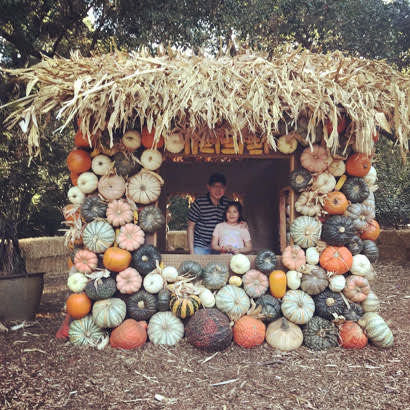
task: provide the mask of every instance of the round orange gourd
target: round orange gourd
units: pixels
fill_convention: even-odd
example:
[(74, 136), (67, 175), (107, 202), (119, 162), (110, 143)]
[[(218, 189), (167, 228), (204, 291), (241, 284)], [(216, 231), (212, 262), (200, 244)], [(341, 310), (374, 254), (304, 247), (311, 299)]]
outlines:
[(74, 172), (70, 172), (70, 179), (73, 185), (73, 186), (77, 186), (79, 176), (81, 175), (79, 174)]
[[(146, 148), (147, 148), (151, 149), (154, 145), (155, 128), (152, 128), (151, 132), (148, 131), (147, 127), (142, 128), (142, 145)], [(164, 139), (162, 135), (161, 135), (157, 143), (156, 148), (158, 149), (163, 147), (164, 145)]]
[(112, 331), (110, 338), (110, 343), (111, 347), (115, 348), (128, 349), (134, 349), (144, 345), (147, 339), (147, 323), (144, 321), (137, 321), (133, 319), (127, 319)]
[(271, 295), (275, 297), (276, 298), (281, 298), (285, 295), (287, 287), (287, 277), (285, 272), (281, 270), (275, 270), (269, 274), (269, 287)]
[[(337, 126), (337, 130), (338, 134), (341, 134), (345, 129), (347, 124), (346, 117), (343, 115), (339, 116), (338, 117)], [(333, 130), (333, 125), (331, 121), (327, 119), (326, 123), (328, 134), (329, 136), (332, 132)]]
[(349, 203), (346, 197), (342, 192), (338, 191), (333, 191), (328, 193), (324, 201), (324, 209), (331, 215), (341, 215), (345, 212), (349, 205)]
[(76, 149), (71, 151), (67, 158), (67, 163), (68, 169), (72, 172), (80, 174), (81, 173), (87, 171), (91, 168), (91, 160), (90, 155), (85, 151), (80, 149)]
[(369, 172), (371, 168), (371, 158), (367, 154), (363, 153), (356, 153), (351, 155), (346, 162), (346, 170), (349, 175), (358, 177), (362, 177), (366, 176)]
[(346, 321), (339, 326), (339, 343), (341, 347), (349, 349), (359, 349), (364, 347), (368, 344), (368, 339), (362, 328), (355, 322), (351, 321)]
[(76, 147), (83, 148), (92, 148), (94, 144), (95, 140), (95, 136), (91, 136), (90, 138), (91, 142), (91, 146), (87, 136), (82, 133), (80, 129), (79, 128), (74, 138), (74, 143)]
[(81, 292), (83, 293), (74, 293), (69, 296), (66, 301), (66, 309), (68, 314), (74, 319), (80, 319), (86, 316), (90, 312), (92, 303), (90, 299), (86, 294), (87, 293)]
[(242, 347), (246, 348), (250, 348), (261, 345), (264, 342), (266, 330), (266, 326), (262, 321), (251, 316), (244, 316), (235, 323), (233, 330), (233, 339), (235, 343)]
[(119, 272), (124, 270), (130, 266), (132, 256), (131, 253), (123, 249), (116, 247), (109, 247), (105, 252), (103, 258), (103, 263), (106, 268), (111, 271), (115, 272)]
[(319, 260), (320, 265), (325, 269), (330, 272), (334, 272), (336, 274), (343, 274), (349, 271), (352, 265), (353, 259), (351, 252), (345, 247), (338, 247), (328, 246), (321, 254)]
[(306, 263), (306, 258), (305, 253), (301, 247), (297, 245), (290, 245), (285, 248), (282, 253), (282, 257), (281, 259), (284, 266), (290, 270), (297, 270), (298, 268)]
[(368, 222), (367, 226), (364, 231), (360, 234), (361, 239), (365, 240), (369, 240), (376, 241), (380, 234), (380, 227), (377, 221), (376, 220), (372, 220)]

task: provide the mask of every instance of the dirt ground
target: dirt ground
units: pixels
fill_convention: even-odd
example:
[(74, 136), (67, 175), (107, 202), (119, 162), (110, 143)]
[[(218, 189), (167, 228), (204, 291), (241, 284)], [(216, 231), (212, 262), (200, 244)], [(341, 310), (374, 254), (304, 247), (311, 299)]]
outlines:
[(64, 275), (47, 275), (39, 314), (31, 326), (0, 335), (0, 408), (25, 409), (200, 409), (410, 409), (410, 267), (377, 264), (378, 280), (372, 285), (382, 302), (382, 316), (389, 322), (395, 337), (394, 347), (384, 350), (369, 346), (357, 352), (336, 348), (326, 352), (313, 352), (304, 347), (289, 353), (274, 350), (266, 344), (250, 351), (233, 344), (225, 351), (213, 355), (199, 351), (184, 341), (174, 348), (161, 347), (148, 343), (137, 351), (121, 351), (108, 347), (101, 351), (75, 347), (54, 337), (63, 317), (61, 312), (67, 293)]

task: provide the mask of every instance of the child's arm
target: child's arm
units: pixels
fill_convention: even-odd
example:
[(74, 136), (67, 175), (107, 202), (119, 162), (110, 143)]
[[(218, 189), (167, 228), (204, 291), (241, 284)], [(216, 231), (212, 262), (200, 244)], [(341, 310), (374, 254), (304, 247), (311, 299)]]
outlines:
[(219, 240), (218, 236), (214, 235), (213, 235), (212, 239), (211, 246), (212, 249), (221, 253), (225, 253), (227, 250), (226, 248), (222, 247), (219, 246)]
[(252, 245), (251, 240), (244, 242), (245, 246), (242, 248), (236, 249), (238, 248), (232, 248), (232, 252), (235, 254), (241, 253), (243, 254), (250, 253), (248, 252), (252, 251)]

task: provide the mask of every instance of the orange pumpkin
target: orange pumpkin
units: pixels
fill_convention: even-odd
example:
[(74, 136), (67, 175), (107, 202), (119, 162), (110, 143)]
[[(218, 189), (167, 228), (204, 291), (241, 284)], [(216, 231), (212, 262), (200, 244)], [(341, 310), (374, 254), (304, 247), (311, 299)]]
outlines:
[(281, 259), (284, 266), (290, 270), (297, 270), (298, 268), (306, 263), (305, 253), (301, 247), (297, 245), (290, 245), (285, 248), (282, 253), (282, 257)]
[(80, 174), (73, 172), (70, 173), (70, 178), (73, 185), (73, 186), (77, 186), (79, 175), (80, 177)]
[(351, 155), (346, 162), (346, 170), (349, 175), (359, 177), (363, 177), (367, 175), (370, 170), (371, 166), (371, 159), (367, 154), (363, 153), (356, 153)]
[(95, 136), (91, 136), (90, 138), (91, 142), (91, 147), (89, 141), (86, 135), (83, 134), (79, 128), (74, 138), (74, 143), (76, 147), (81, 148), (91, 148), (94, 144), (95, 140)]
[(364, 347), (368, 344), (368, 339), (363, 330), (358, 324), (352, 321), (346, 321), (339, 326), (339, 343), (341, 347), (351, 349), (359, 349)]
[(262, 321), (251, 316), (244, 316), (235, 323), (233, 330), (233, 339), (235, 343), (242, 347), (246, 348), (250, 348), (261, 345), (264, 342), (266, 330), (266, 326)]
[(349, 271), (351, 267), (353, 262), (353, 258), (351, 252), (345, 247), (337, 247), (329, 246), (321, 253), (319, 261), (320, 265), (325, 269), (330, 272), (334, 272), (336, 274), (343, 274)]
[[(337, 129), (338, 134), (341, 134), (346, 128), (347, 123), (346, 118), (344, 115), (338, 116)], [(333, 125), (331, 121), (327, 119), (326, 123), (328, 134), (329, 135), (332, 133), (333, 129)]]
[(90, 155), (85, 151), (80, 149), (76, 149), (71, 151), (67, 158), (67, 163), (68, 169), (72, 172), (80, 174), (81, 173), (87, 171), (91, 168), (91, 160)]
[(285, 272), (281, 270), (275, 270), (269, 274), (269, 287), (271, 295), (275, 297), (276, 298), (281, 298), (285, 295), (287, 287), (287, 277)]
[[(142, 145), (146, 148), (152, 148), (154, 145), (155, 128), (152, 128), (151, 132), (148, 131), (147, 127), (142, 128), (142, 141), (141, 139)], [(164, 145), (164, 139), (162, 135), (161, 135), (157, 143), (156, 148), (158, 149), (163, 147)]]
[(380, 227), (377, 221), (376, 220), (373, 220), (369, 221), (365, 229), (360, 235), (361, 239), (365, 240), (369, 240), (376, 241), (380, 234)]
[(324, 204), (324, 209), (331, 215), (341, 215), (345, 212), (349, 205), (349, 203), (346, 197), (342, 192), (338, 191), (333, 191), (328, 193), (325, 199)]
[(119, 272), (128, 268), (131, 262), (132, 257), (131, 253), (123, 249), (116, 247), (109, 247), (105, 252), (103, 258), (103, 263), (106, 268), (111, 271), (115, 272)]
[(115, 348), (128, 349), (134, 349), (144, 345), (147, 339), (147, 323), (144, 321), (137, 321), (133, 319), (127, 319), (112, 331), (110, 338), (110, 343), (111, 347)]
[(68, 314), (74, 319), (80, 319), (86, 316), (90, 312), (92, 303), (90, 299), (86, 294), (87, 293), (81, 292), (83, 293), (74, 293), (69, 296), (66, 301), (66, 309)]

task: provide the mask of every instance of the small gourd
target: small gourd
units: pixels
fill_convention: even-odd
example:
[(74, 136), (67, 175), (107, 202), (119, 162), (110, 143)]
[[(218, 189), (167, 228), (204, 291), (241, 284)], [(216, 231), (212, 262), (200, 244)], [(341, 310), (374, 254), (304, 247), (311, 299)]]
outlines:
[(154, 206), (146, 206), (139, 214), (139, 224), (142, 230), (146, 233), (153, 233), (157, 231), (162, 228), (165, 223), (165, 218), (161, 211), (158, 207)]
[(394, 337), (389, 327), (384, 320), (378, 313), (372, 312), (366, 312), (363, 316), (358, 322), (359, 325), (363, 327), (371, 343), (381, 348), (387, 348), (392, 346), (394, 341)]
[(154, 271), (146, 275), (143, 280), (143, 286), (146, 291), (152, 294), (156, 294), (157, 293), (162, 289), (164, 285), (164, 281), (162, 276)]
[(249, 298), (243, 289), (235, 286), (230, 285), (226, 285), (218, 291), (215, 297), (216, 301), (216, 307), (221, 311), (225, 313), (233, 320), (238, 319), (247, 313), (250, 307), (250, 302)]
[(346, 282), (346, 278), (342, 275), (333, 275), (329, 280), (329, 289), (333, 291), (334, 292), (340, 292), (344, 289)]
[(362, 303), (361, 301), (361, 306), (364, 312), (378, 312), (380, 309), (380, 303), (379, 299), (375, 293), (371, 291), (368, 295), (368, 296)]
[(304, 274), (301, 281), (301, 289), (305, 292), (310, 295), (316, 295), (318, 294), (328, 287), (329, 282), (328, 281), (328, 277), (326, 271), (322, 268), (318, 266), (314, 266), (309, 273)]
[(315, 350), (326, 350), (330, 348), (338, 346), (338, 329), (333, 325), (331, 321), (324, 319), (319, 316), (315, 316), (303, 327), (303, 341), (304, 345), (310, 349)]
[(95, 302), (92, 309), (92, 315), (93, 319), (97, 326), (101, 328), (112, 328), (116, 327), (122, 323), (125, 317), (126, 313), (126, 305), (124, 301), (118, 298), (110, 298), (101, 300)]
[(371, 165), (370, 170), (366, 176), (365, 175), (364, 180), (369, 187), (373, 187), (376, 183), (377, 179), (377, 173), (376, 169), (372, 166)]
[(320, 255), (316, 247), (310, 247), (306, 249), (306, 263), (312, 265), (317, 265), (319, 262), (319, 257)]
[(250, 269), (251, 264), (249, 258), (245, 255), (241, 254), (237, 254), (233, 256), (232, 257), (230, 261), (230, 267), (232, 271), (233, 272), (237, 274), (243, 275), (245, 273)]
[(85, 194), (89, 194), (93, 192), (97, 189), (98, 179), (98, 177), (92, 172), (83, 172), (79, 177), (77, 181), (77, 185), (80, 190)]
[(321, 229), (322, 227), (320, 222), (314, 218), (309, 216), (300, 216), (295, 219), (292, 223), (290, 227), (290, 234), (293, 239), (295, 244), (300, 246), (304, 248), (314, 247), (320, 238)]
[(302, 331), (299, 326), (289, 321), (285, 318), (281, 318), (271, 323), (270, 323), (266, 331), (266, 340), (269, 345), (274, 348), (283, 351), (289, 351), (294, 350), (301, 346), (303, 341), (303, 335)]
[(342, 297), (339, 293), (334, 292), (329, 289), (325, 289), (324, 291), (314, 297), (315, 307), (316, 305), (315, 315), (319, 316), (327, 320), (334, 320), (334, 314), (338, 315), (342, 315), (344, 311), (345, 307), (345, 303)]
[(206, 288), (202, 288), (199, 293), (199, 296), (202, 306), (206, 308), (211, 308), (215, 306), (216, 300), (215, 302), (215, 297), (212, 292), (208, 289)]
[(229, 279), (228, 284), (239, 287), (241, 287), (241, 286), (243, 282), (241, 277), (240, 276), (232, 275)]
[(171, 266), (167, 266), (163, 269), (162, 270), (162, 275), (163, 277), (167, 282), (172, 283), (176, 281), (178, 277), (178, 271), (175, 267)]
[(88, 346), (95, 347), (104, 339), (106, 335), (105, 331), (96, 325), (90, 314), (78, 320), (71, 321), (69, 328), (68, 335), (70, 341), (73, 345), (82, 346)]
[(296, 324), (304, 324), (308, 322), (313, 316), (315, 309), (315, 304), (312, 298), (306, 293), (300, 290), (289, 290), (285, 295), (282, 300), (281, 309), (283, 314), (287, 319)]
[(164, 312), (169, 310), (169, 306), (170, 302), (171, 294), (169, 290), (165, 288), (163, 288), (158, 292), (157, 297), (157, 310), (160, 312)]
[(212, 290), (216, 290), (222, 288), (227, 283), (229, 275), (229, 270), (227, 265), (221, 263), (213, 262), (209, 262), (203, 269), (202, 278), (202, 282), (205, 287)]
[(70, 290), (70, 291), (78, 293), (84, 291), (85, 288), (88, 282), (88, 279), (83, 273), (77, 272), (72, 274), (68, 277), (67, 284), (67, 285)]
[(293, 270), (286, 272), (287, 282), (287, 287), (293, 290), (295, 290), (299, 288), (301, 284), (302, 273), (300, 273), (300, 272)]
[(181, 320), (175, 316), (175, 315), (168, 311), (169, 312), (159, 312), (154, 314), (151, 318), (149, 322), (148, 329), (148, 336), (151, 342), (155, 344), (165, 345), (172, 346), (176, 345), (182, 338), (184, 334), (184, 326)]
[(354, 275), (362, 276), (368, 278), (371, 274), (373, 269), (371, 264), (369, 260), (365, 255), (359, 254), (358, 255), (354, 255), (353, 258), (352, 265), (350, 269), (350, 272)]
[(72, 204), (79, 205), (80, 205), (84, 202), (85, 198), (85, 194), (76, 186), (70, 188), (67, 195), (69, 200)]
[(262, 296), (267, 290), (269, 286), (269, 282), (267, 276), (261, 272), (255, 269), (250, 269), (243, 277), (243, 285), (244, 289), (248, 296), (252, 298), (256, 298)]
[(201, 302), (200, 298), (196, 295), (191, 294), (185, 295), (180, 296), (172, 293), (170, 301), (170, 309), (178, 318), (185, 319), (193, 315), (200, 308)]

